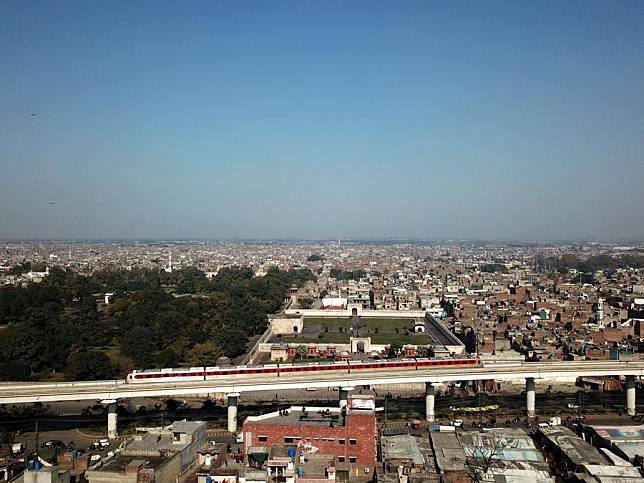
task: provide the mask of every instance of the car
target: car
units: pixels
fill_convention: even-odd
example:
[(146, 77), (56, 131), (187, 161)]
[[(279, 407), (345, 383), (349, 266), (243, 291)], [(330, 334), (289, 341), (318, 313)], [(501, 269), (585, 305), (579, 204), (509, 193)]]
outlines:
[(568, 405), (568, 409), (578, 409), (579, 407), (579, 406), (573, 403), (569, 403)]
[(463, 420), (457, 419), (450, 421), (450, 424), (455, 427), (462, 427), (463, 425)]
[(551, 426), (548, 423), (542, 422), (538, 424), (538, 427), (541, 428), (546, 428)]
[(61, 441), (52, 439), (44, 442), (41, 444), (41, 448), (53, 448), (51, 449), (60, 448), (64, 448), (65, 444)]
[(102, 448), (108, 447), (110, 443), (108, 439), (102, 439), (98, 441), (98, 442)]

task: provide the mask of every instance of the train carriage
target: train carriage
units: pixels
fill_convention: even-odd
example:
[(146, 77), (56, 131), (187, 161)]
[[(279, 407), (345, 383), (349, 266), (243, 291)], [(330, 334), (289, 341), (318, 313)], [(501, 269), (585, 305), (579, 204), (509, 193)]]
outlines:
[(209, 367), (174, 368), (139, 370), (131, 371), (126, 378), (126, 383), (181, 382), (211, 380), (217, 380), (223, 377), (236, 377), (255, 376), (264, 374), (278, 377), (292, 374), (330, 372), (353, 372), (399, 370), (414, 370), (455, 366), (474, 366), (480, 363), (479, 358), (451, 358), (437, 359), (417, 358), (389, 359), (362, 361), (347, 361), (295, 363), (219, 367), (215, 366)]

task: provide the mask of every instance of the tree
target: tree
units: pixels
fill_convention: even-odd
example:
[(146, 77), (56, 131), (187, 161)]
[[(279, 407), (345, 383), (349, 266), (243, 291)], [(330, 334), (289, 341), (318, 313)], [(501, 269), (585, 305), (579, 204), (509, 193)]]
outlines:
[(508, 271), (507, 267), (503, 264), (499, 263), (494, 263), (490, 264), (484, 264), (480, 266), (480, 272), (494, 273), (496, 272), (507, 273)]
[(181, 405), (181, 403), (175, 399), (169, 398), (165, 401), (165, 405), (166, 411), (170, 412), (174, 412), (178, 410)]
[(473, 353), (477, 352), (477, 335), (472, 327), (466, 327), (465, 332), (464, 339), (464, 343), (467, 353)]
[(220, 347), (212, 342), (204, 342), (206, 343), (197, 344), (186, 353), (186, 364), (190, 366), (202, 366), (215, 365), (217, 360), (223, 353)]
[(169, 347), (159, 353), (157, 357), (157, 362), (158, 360), (160, 366), (167, 368), (176, 366), (180, 360), (179, 356), (173, 348)]
[(313, 303), (313, 299), (309, 297), (302, 297), (298, 299), (298, 302), (301, 308), (307, 309), (311, 307)]
[(300, 359), (304, 359), (306, 357), (307, 353), (307, 347), (304, 345), (302, 344), (298, 346), (297, 351), (297, 355)]
[(97, 380), (110, 378), (114, 376), (114, 368), (109, 358), (103, 352), (89, 350), (91, 351), (82, 351), (73, 355), (68, 359), (68, 363), (64, 373), (67, 380)]
[(480, 482), (484, 480), (492, 468), (497, 466), (505, 446), (504, 440), (500, 438), (487, 439), (489, 445), (475, 447), (471, 450), (471, 454), (466, 457), (465, 466), (467, 474), (476, 482)]
[(311, 262), (315, 262), (323, 260), (323, 257), (317, 254), (311, 254), (307, 259), (307, 261)]
[(416, 350), (416, 357), (423, 358), (430, 358), (434, 356), (434, 351), (432, 347), (430, 346), (418, 346)]
[(202, 404), (201, 411), (206, 412), (212, 412), (216, 407), (216, 403), (211, 399), (207, 399), (202, 402)]
[(388, 358), (396, 358), (401, 352), (403, 348), (402, 344), (398, 343), (393, 343), (389, 345), (387, 354)]

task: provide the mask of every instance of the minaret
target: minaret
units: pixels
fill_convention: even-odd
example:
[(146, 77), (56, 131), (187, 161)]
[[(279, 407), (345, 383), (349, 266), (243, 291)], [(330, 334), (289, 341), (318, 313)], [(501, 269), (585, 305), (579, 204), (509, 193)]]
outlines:
[(170, 251), (169, 255), (168, 272), (171, 273), (172, 273), (172, 252)]
[(338, 240), (338, 248), (341, 248), (341, 237), (339, 237)]
[(597, 311), (597, 320), (599, 328), (604, 328), (604, 320), (603, 322), (604, 317), (603, 304), (604, 300), (600, 297), (598, 300)]

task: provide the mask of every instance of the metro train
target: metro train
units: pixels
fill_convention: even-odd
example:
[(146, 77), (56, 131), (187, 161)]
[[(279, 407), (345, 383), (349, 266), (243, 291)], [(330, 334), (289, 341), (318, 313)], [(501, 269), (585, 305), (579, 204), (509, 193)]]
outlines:
[(314, 362), (302, 364), (295, 364), (289, 363), (279, 364), (215, 367), (202, 367), (151, 369), (130, 371), (126, 377), (126, 383), (182, 382), (192, 381), (213, 380), (223, 376), (241, 376), (263, 374), (274, 374), (278, 377), (283, 374), (313, 372), (352, 372), (368, 370), (383, 370), (392, 369), (415, 370), (433, 367), (475, 366), (480, 363), (479, 358), (452, 358), (438, 359), (416, 358), (405, 358), (407, 359), (360, 361), (322, 362)]

